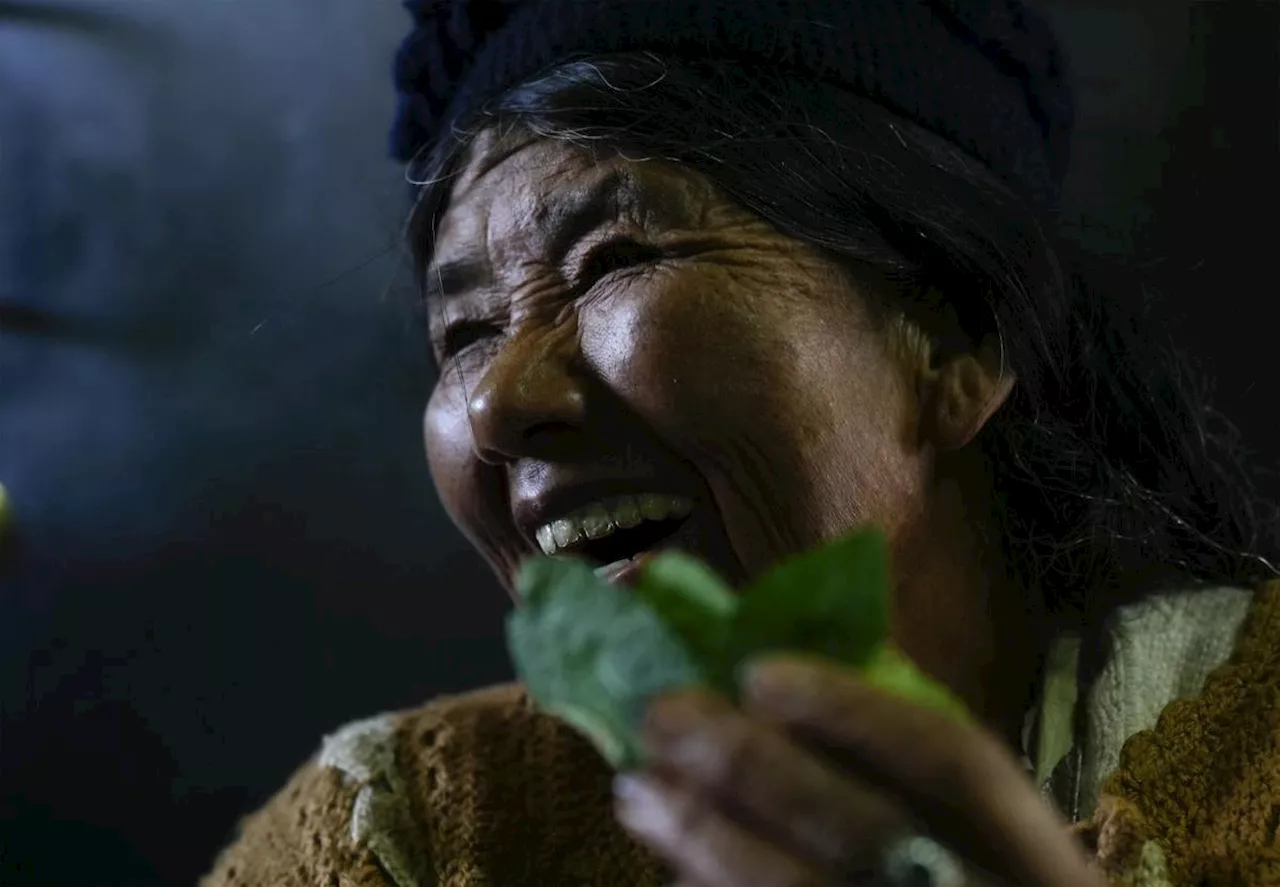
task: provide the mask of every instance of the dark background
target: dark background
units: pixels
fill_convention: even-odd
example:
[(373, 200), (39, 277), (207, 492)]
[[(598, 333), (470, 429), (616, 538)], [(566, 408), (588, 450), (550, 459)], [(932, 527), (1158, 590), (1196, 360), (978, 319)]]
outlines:
[[(504, 677), (509, 669), (498, 637), (504, 601), (436, 504), (420, 451), (419, 414), (431, 380), (396, 238), (405, 195), (400, 170), (384, 159), (384, 132), (391, 113), (388, 61), (407, 19), (391, 0), (29, 0), (0, 0), (0, 478), (14, 499), (18, 531), (0, 565), (0, 887), (190, 884), (229, 835), (236, 816), (262, 801), (317, 744), (320, 734), (347, 720)], [(1280, 189), (1280, 30), (1275, 2), (1043, 2), (1073, 51), (1083, 106), (1065, 217), (1074, 235), (1098, 250), (1141, 259), (1169, 290), (1168, 320), (1220, 379), (1219, 399), (1269, 465), (1280, 448), (1273, 412), (1272, 328)]]

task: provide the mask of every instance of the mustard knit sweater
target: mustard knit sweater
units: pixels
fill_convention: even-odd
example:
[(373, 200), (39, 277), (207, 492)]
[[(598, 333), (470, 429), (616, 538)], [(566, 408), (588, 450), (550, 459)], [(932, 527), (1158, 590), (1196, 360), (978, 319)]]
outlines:
[[(238, 838), (221, 856), (201, 887), (660, 887), (662, 869), (615, 825), (611, 812), (610, 773), (590, 747), (560, 724), (536, 712), (518, 686), (504, 686), (436, 701), (421, 709), (356, 724), (330, 738), (320, 754), (296, 773), (284, 790), (242, 824)], [(1136, 733), (1124, 743), (1118, 767), (1105, 781), (1093, 817), (1072, 827), (1115, 884), (1136, 887), (1280, 886), (1280, 585), (1277, 581), (1256, 593), (1230, 658), (1212, 672), (1198, 695), (1167, 704), (1154, 728)]]

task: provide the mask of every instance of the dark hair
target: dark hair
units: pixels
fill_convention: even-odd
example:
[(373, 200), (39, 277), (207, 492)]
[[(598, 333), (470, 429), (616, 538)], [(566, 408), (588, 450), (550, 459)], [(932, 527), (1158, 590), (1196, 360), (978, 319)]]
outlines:
[[(998, 181), (990, 170), (949, 143), (848, 90), (774, 70), (750, 70), (725, 60), (677, 61), (643, 52), (569, 60), (492, 100), (470, 119), (453, 122), (454, 137), (440, 141), (414, 172), (424, 187), (409, 229), (420, 279), (430, 256), (430, 232), (448, 200), (448, 184), (469, 134), (488, 125), (518, 126), (547, 137), (678, 162), (703, 173), (724, 191), (786, 233), (859, 264), (887, 271), (905, 293), (942, 293), (969, 335), (998, 334), (1005, 362), (1019, 375), (1015, 393), (978, 438), (992, 462), (1005, 555), (1018, 580), (1041, 589), (1051, 613), (1071, 622), (1095, 617), (1165, 580), (1248, 585), (1276, 574), (1271, 563), (1277, 544), (1273, 509), (1259, 499), (1232, 428), (1206, 404), (1206, 390), (1152, 322), (1145, 288), (1123, 268), (1102, 269), (1046, 231), (1042, 214)], [(931, 312), (908, 301), (899, 307), (928, 329)]]

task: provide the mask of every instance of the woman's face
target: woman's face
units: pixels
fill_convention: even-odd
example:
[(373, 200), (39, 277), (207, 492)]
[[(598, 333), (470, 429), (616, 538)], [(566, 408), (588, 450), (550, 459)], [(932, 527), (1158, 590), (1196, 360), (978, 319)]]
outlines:
[(538, 550), (586, 556), (614, 581), (627, 582), (638, 554), (674, 548), (699, 556), (738, 586), (782, 557), (807, 549), (869, 521), (887, 530), (894, 551), (893, 635), (904, 650), (984, 716), (1016, 731), (1037, 644), (1027, 594), (1005, 580), (998, 547), (988, 543), (990, 473), (970, 441), (1009, 394), (1013, 383), (989, 342), (934, 363), (871, 311), (872, 277), (855, 282), (835, 262), (728, 201), (700, 176), (666, 163), (593, 158), (563, 143), (486, 135), (473, 144), (438, 226), (427, 282), (432, 339), (442, 370), (424, 419), (430, 467), (447, 511), (511, 589), (520, 560)]
[(633, 555), (673, 546), (703, 558), (738, 583), (785, 555), (806, 549), (866, 521), (876, 521), (897, 537), (921, 510), (930, 457), (920, 438), (915, 383), (868, 306), (867, 296), (833, 261), (726, 200), (699, 176), (669, 164), (598, 159), (563, 143), (489, 136), (474, 144), (439, 224), (428, 282), (432, 339), (442, 370), (424, 420), (430, 466), (448, 512), (509, 586), (520, 559), (534, 551), (581, 553), (619, 576)]

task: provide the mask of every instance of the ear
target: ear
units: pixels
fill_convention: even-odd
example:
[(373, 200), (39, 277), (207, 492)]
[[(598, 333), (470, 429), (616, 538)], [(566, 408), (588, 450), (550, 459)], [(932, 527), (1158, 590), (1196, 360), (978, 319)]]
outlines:
[(921, 429), (925, 438), (940, 452), (957, 451), (972, 441), (1008, 398), (1016, 382), (1013, 372), (1002, 364), (1002, 356), (997, 342), (988, 336), (975, 350), (956, 354), (931, 371), (925, 384), (927, 392), (922, 400), (923, 411)]

